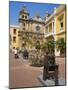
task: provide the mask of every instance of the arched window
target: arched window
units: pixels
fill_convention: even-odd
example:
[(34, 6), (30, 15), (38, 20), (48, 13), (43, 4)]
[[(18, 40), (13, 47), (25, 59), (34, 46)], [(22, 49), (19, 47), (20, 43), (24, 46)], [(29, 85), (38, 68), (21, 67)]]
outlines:
[(27, 19), (27, 16), (25, 16), (25, 19)]
[(25, 26), (25, 23), (22, 23), (23, 26)]
[(22, 15), (22, 18), (24, 18), (24, 15)]
[(36, 26), (36, 30), (37, 32), (40, 31), (40, 26)]
[(14, 27), (13, 33), (16, 34), (16, 29)]

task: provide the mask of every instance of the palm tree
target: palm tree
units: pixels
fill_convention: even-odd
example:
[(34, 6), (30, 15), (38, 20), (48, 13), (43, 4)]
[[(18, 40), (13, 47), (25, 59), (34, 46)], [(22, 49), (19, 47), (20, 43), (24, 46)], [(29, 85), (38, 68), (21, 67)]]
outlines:
[(41, 45), (41, 48), (43, 52), (48, 51), (48, 43), (45, 42), (45, 43)]
[(50, 53), (54, 53), (55, 47), (54, 40), (53, 39), (48, 41), (49, 51)]
[(44, 43), (41, 48), (44, 52), (48, 51), (50, 53), (54, 53), (55, 45), (54, 44), (54, 40), (52, 39), (53, 40), (49, 40)]
[(62, 38), (56, 41), (56, 45), (57, 51), (60, 51), (60, 55), (65, 54), (66, 54), (66, 41), (64, 41), (64, 38)]

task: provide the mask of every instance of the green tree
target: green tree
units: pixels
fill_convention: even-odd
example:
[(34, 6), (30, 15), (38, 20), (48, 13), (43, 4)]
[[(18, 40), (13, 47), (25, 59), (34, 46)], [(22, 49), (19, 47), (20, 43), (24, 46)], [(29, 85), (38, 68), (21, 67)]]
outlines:
[(44, 43), (41, 47), (42, 51), (46, 52), (47, 51), (50, 53), (54, 53), (55, 46), (53, 38), (52, 40), (49, 40)]
[(62, 38), (56, 41), (56, 45), (57, 51), (60, 51), (60, 55), (66, 54), (66, 41), (64, 41), (64, 38)]
[(48, 41), (49, 51), (50, 53), (54, 53), (55, 48), (55, 44), (53, 39)]
[(41, 46), (39, 41), (37, 41), (35, 47), (37, 50), (40, 50)]
[(30, 39), (28, 34), (25, 33), (23, 36), (24, 44), (25, 42), (25, 48), (27, 44), (30, 45), (28, 44), (32, 44), (32, 43), (31, 39)]
[(43, 44), (42, 44), (41, 48), (43, 52), (49, 51), (48, 50), (48, 43), (46, 42)]

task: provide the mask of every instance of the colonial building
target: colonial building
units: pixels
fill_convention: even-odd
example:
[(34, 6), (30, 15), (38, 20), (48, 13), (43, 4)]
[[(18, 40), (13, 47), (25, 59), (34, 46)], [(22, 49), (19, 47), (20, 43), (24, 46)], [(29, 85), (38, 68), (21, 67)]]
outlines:
[[(66, 39), (66, 6), (65, 5), (61, 5), (57, 8), (55, 8), (53, 13), (48, 17), (46, 17), (45, 26), (46, 27), (45, 32), (45, 38), (46, 40), (50, 40), (54, 39), (54, 41), (56, 41), (63, 38), (65, 41)], [(56, 46), (55, 44), (55, 55), (59, 56), (60, 55), (60, 51), (57, 51)]]
[(44, 23), (39, 14), (37, 13), (35, 17), (34, 18), (30, 18), (30, 13), (27, 11), (25, 6), (22, 7), (24, 8), (20, 11), (19, 16), (19, 23), (21, 35), (20, 42), (21, 42), (21, 46), (20, 47), (24, 49), (25, 48), (27, 48), (29, 50), (33, 49), (31, 50), (36, 49), (36, 47), (39, 43), (41, 45), (43, 43), (44, 39), (44, 32), (45, 28), (44, 27)]
[(10, 47), (12, 50), (15, 49), (19, 48), (19, 42), (20, 44), (19, 39), (19, 26), (14, 25), (10, 25)]
[[(18, 23), (19, 21), (19, 26), (10, 26), (10, 32), (11, 40), (11, 44), (12, 48), (18, 48), (22, 50), (26, 49), (25, 48), (29, 50), (35, 50), (37, 47), (37, 45), (41, 45), (46, 41), (54, 39), (52, 40), (56, 41), (62, 38), (64, 38), (65, 41), (66, 39), (65, 35), (66, 37), (66, 7), (65, 5), (61, 5), (57, 8), (54, 8), (54, 12), (51, 14), (48, 13), (50, 12), (46, 12), (46, 16), (44, 18), (43, 16), (43, 20), (40, 16), (39, 13), (36, 13), (35, 17), (33, 18), (30, 17), (30, 14), (27, 10), (25, 6), (24, 5), (21, 11), (20, 10), (19, 16)], [(55, 55), (58, 56), (60, 55), (60, 51), (57, 51), (56, 46), (55, 44)]]

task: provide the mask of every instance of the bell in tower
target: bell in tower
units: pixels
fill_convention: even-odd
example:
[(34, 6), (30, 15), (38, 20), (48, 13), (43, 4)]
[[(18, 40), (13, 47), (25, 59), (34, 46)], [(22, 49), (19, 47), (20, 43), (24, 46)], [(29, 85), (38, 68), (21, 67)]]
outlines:
[(29, 14), (25, 5), (23, 5), (22, 9), (19, 14), (19, 18), (21, 19), (28, 20), (29, 18)]

